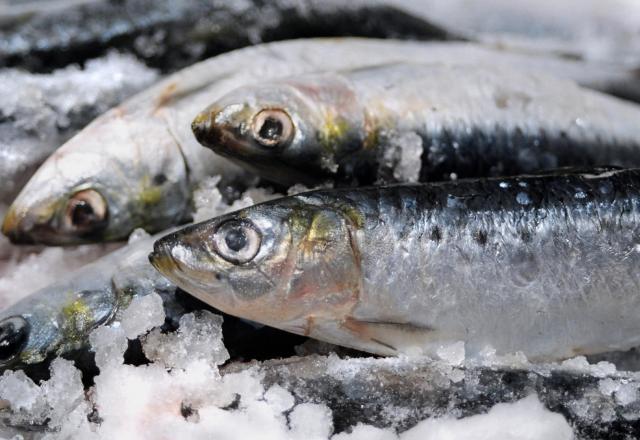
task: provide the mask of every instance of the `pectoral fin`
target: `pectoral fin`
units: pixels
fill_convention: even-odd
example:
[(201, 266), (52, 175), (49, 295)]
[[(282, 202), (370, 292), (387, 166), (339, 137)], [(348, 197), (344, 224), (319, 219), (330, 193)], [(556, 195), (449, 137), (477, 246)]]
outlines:
[(346, 317), (341, 326), (355, 335), (360, 339), (369, 341), (382, 347), (382, 352), (392, 352), (392, 354), (403, 353), (414, 353), (417, 351), (423, 354), (428, 346), (432, 345), (434, 341), (438, 340), (438, 332), (434, 329), (428, 326), (418, 325), (411, 323), (398, 322), (368, 321), (359, 320), (352, 317)]

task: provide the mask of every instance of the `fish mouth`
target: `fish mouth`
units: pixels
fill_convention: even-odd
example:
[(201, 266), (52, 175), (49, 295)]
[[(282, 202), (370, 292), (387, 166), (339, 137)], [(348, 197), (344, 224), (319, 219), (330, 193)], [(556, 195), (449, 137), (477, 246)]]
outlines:
[(34, 222), (29, 219), (27, 215), (20, 215), (15, 208), (11, 207), (5, 216), (2, 225), (2, 233), (9, 238), (10, 242), (14, 244), (34, 244), (35, 242), (31, 232), (34, 230)]
[(150, 264), (165, 277), (175, 282), (176, 276), (180, 270), (174, 259), (171, 255), (170, 250), (165, 244), (158, 241), (154, 243), (154, 249), (148, 256)]
[(188, 262), (181, 261), (172, 254), (172, 236), (168, 236), (154, 243), (154, 249), (149, 255), (149, 260), (152, 266), (162, 274), (163, 276), (186, 292), (202, 301), (222, 310), (221, 298), (227, 297), (223, 284), (220, 280), (222, 276), (214, 271), (206, 272), (192, 268)]
[(191, 128), (197, 141), (204, 146), (208, 148), (215, 149), (221, 145), (221, 142), (224, 136), (224, 130), (214, 123), (214, 116), (215, 112), (207, 111), (208, 112), (203, 112), (196, 116), (191, 125)]

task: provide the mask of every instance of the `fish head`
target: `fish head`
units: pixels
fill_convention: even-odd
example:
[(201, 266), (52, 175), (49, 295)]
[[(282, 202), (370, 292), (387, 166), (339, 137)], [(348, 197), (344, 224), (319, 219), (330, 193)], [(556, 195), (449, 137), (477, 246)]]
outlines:
[(151, 128), (145, 140), (144, 133), (131, 133), (136, 124), (130, 124), (120, 115), (107, 114), (96, 121), (50, 156), (33, 176), (11, 205), (4, 219), (2, 231), (15, 244), (38, 243), (53, 245), (63, 245), (123, 239), (139, 226), (150, 232), (164, 229), (182, 218), (189, 199), (186, 178), (186, 167), (179, 149), (162, 126), (163, 136), (159, 138)]
[(0, 316), (0, 371), (7, 369), (15, 369), (42, 362), (56, 355), (64, 355), (85, 345), (90, 332), (113, 315), (116, 306), (115, 297), (108, 286), (101, 290), (90, 290), (64, 283), (59, 283), (40, 290), (2, 312)]
[(193, 132), (201, 144), (224, 156), (228, 157), (261, 176), (286, 185), (301, 183), (313, 185), (332, 178), (337, 172), (340, 158), (362, 144), (362, 113), (358, 108), (354, 95), (345, 84), (326, 75), (285, 81), (245, 86), (235, 90), (226, 95), (199, 114), (192, 123)]
[(268, 202), (185, 228), (156, 241), (150, 261), (160, 272), (184, 290), (226, 313), (300, 334), (308, 334), (308, 324), (316, 320), (341, 320), (353, 307), (358, 298), (361, 282), (360, 263), (353, 235), (355, 228), (350, 215), (340, 208), (332, 208), (316, 204), (317, 200), (301, 195)]

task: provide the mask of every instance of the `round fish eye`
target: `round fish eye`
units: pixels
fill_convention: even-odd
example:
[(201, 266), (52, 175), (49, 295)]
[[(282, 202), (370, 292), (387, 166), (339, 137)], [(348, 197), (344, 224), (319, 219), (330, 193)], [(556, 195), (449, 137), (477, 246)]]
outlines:
[(235, 264), (242, 264), (250, 261), (255, 257), (259, 250), (261, 242), (261, 236), (253, 224), (247, 221), (235, 220), (230, 220), (220, 225), (214, 233), (213, 240), (217, 253), (223, 258), (228, 261)]
[(252, 127), (253, 136), (260, 145), (271, 148), (279, 146), (289, 142), (293, 135), (294, 129), (293, 123), (288, 113), (280, 109), (265, 109), (256, 114), (253, 120)]
[(72, 195), (68, 200), (63, 221), (68, 230), (75, 230), (83, 232), (90, 232), (104, 226), (107, 216), (107, 205), (105, 200), (100, 193), (92, 189), (82, 190)]
[(26, 340), (29, 334), (29, 324), (25, 319), (19, 316), (14, 316), (0, 321), (0, 361), (5, 361), (10, 359), (16, 355), (20, 351)]

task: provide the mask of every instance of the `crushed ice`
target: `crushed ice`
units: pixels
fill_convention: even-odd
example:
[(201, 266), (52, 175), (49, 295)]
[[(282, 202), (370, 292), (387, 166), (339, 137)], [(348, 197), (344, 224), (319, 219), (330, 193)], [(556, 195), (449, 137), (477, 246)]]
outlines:
[[(245, 437), (267, 439), (402, 439), (469, 439), (480, 440), (512, 438), (525, 439), (572, 439), (572, 430), (564, 418), (545, 409), (534, 395), (510, 404), (498, 404), (487, 413), (460, 419), (445, 417), (425, 420), (399, 435), (395, 430), (360, 424), (347, 431), (333, 436), (332, 410), (321, 402), (297, 402), (288, 390), (278, 385), (265, 388), (262, 370), (256, 366), (222, 375), (218, 368), (230, 358), (222, 340), (222, 317), (204, 311), (182, 316), (177, 332), (164, 334), (157, 328), (164, 318), (159, 295), (153, 294), (142, 299), (150, 303), (135, 302), (124, 312), (121, 327), (99, 327), (90, 337), (100, 373), (87, 393), (83, 389), (80, 373), (69, 360), (56, 359), (51, 365), (51, 378), (37, 386), (21, 371), (7, 371), (0, 379), (0, 397), (11, 409), (8, 423), (14, 426), (47, 426), (44, 431), (34, 433), (33, 437), (51, 440), (73, 438), (92, 439), (145, 439), (200, 438), (233, 439)], [(343, 377), (362, 373), (373, 362), (393, 364), (395, 359), (369, 359), (345, 361), (332, 354), (328, 360), (332, 373)], [(122, 363), (127, 340), (143, 334), (144, 351), (152, 362), (138, 367)], [(618, 386), (604, 383), (605, 392), (626, 393)], [(455, 361), (460, 357), (460, 345), (448, 349)], [(0, 431), (0, 435), (12, 435), (11, 431)]]

